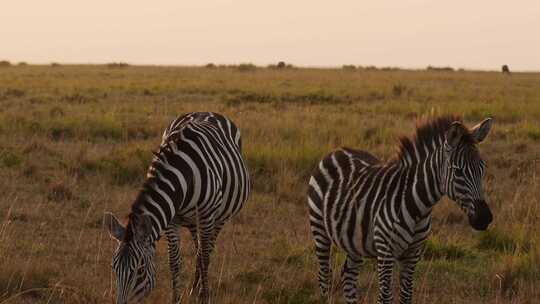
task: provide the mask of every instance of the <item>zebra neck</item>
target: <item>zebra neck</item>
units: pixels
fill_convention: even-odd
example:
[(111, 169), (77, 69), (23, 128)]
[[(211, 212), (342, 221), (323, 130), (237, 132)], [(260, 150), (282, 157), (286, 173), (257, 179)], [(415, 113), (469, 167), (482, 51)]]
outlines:
[(401, 174), (401, 178), (406, 185), (407, 190), (402, 194), (404, 207), (408, 209), (410, 214), (418, 218), (424, 218), (430, 214), (434, 205), (440, 200), (443, 194), (441, 188), (441, 174), (440, 170), (443, 156), (442, 149), (437, 148), (432, 151), (421, 158), (412, 163), (400, 163)]
[(132, 207), (132, 212), (146, 216), (150, 221), (151, 226), (148, 232), (147, 238), (152, 244), (159, 240), (161, 233), (168, 225), (174, 215), (175, 214), (169, 214), (169, 210), (165, 211), (165, 208), (169, 208), (162, 201), (159, 196), (156, 196), (157, 192), (153, 188), (150, 182), (147, 181), (138, 196)]

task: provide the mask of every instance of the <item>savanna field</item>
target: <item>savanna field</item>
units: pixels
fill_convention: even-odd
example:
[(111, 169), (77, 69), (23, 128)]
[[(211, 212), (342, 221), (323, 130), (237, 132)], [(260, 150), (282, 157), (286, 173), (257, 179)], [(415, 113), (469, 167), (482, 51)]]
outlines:
[[(514, 73), (506, 76), (498, 72), (319, 69), (231, 67), (144, 67), (118, 65), (86, 66), (25, 66), (0, 67), (0, 279), (0, 303), (111, 303), (114, 296), (114, 280), (109, 263), (116, 245), (102, 226), (103, 211), (112, 211), (124, 220), (144, 178), (146, 169), (168, 123), (178, 115), (192, 111), (216, 111), (230, 117), (242, 131), (244, 154), (253, 179), (254, 192), (241, 213), (226, 225), (219, 237), (209, 268), (212, 303), (322, 303), (317, 282), (317, 264), (307, 218), (306, 188), (310, 172), (325, 154), (342, 145), (367, 150), (384, 159), (394, 156), (399, 135), (412, 135), (417, 119), (423, 116), (450, 113), (462, 115), (467, 125), (472, 126), (488, 116), (495, 118), (491, 134), (479, 148), (488, 166), (484, 187), (495, 219), (488, 232), (474, 232), (455, 203), (444, 198), (434, 209), (433, 232), (415, 279), (415, 303), (540, 303), (540, 87), (540, 73)], [(172, 297), (166, 241), (161, 239), (157, 251), (158, 282), (147, 303), (169, 303)], [(378, 292), (375, 262), (366, 259), (359, 277), (362, 303), (374, 303)], [(184, 303), (196, 303), (187, 294), (194, 271), (194, 249), (189, 233), (182, 232)], [(336, 252), (334, 275), (337, 280), (344, 256)], [(330, 303), (343, 303), (340, 290), (331, 298)]]

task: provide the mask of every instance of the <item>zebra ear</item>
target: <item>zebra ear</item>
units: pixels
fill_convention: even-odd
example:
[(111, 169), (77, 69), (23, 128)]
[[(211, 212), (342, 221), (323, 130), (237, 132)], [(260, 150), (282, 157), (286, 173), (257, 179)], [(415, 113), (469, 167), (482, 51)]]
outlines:
[(150, 217), (148, 215), (140, 214), (135, 214), (133, 219), (134, 221), (133, 229), (133, 233), (136, 238), (140, 240), (144, 240), (149, 237), (152, 232), (152, 226)]
[(452, 148), (453, 148), (457, 147), (464, 133), (464, 129), (462, 124), (458, 121), (454, 121), (447, 132), (446, 133), (446, 143)]
[(492, 118), (488, 118), (483, 121), (475, 126), (471, 129), (471, 133), (473, 137), (476, 141), (478, 143), (482, 142), (487, 136), (489, 134), (492, 124)]
[(111, 237), (112, 238), (120, 242), (124, 239), (126, 229), (125, 228), (112, 213), (108, 212), (105, 212), (103, 220), (104, 224), (104, 225), (108, 230), (109, 233)]

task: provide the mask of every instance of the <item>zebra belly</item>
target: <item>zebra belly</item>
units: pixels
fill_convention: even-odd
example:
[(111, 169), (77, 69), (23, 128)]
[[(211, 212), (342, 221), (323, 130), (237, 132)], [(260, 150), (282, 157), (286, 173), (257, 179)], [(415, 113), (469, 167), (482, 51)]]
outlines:
[[(325, 227), (328, 235), (336, 246), (352, 256), (359, 257), (375, 257), (375, 252), (373, 244), (373, 229), (364, 229), (362, 224), (363, 216), (356, 208), (351, 208), (349, 213), (345, 213), (337, 215), (326, 214)], [(333, 216), (343, 217), (339, 220), (337, 220), (331, 218)], [(368, 227), (372, 226), (368, 222)], [(346, 210), (349, 208), (343, 208)]]

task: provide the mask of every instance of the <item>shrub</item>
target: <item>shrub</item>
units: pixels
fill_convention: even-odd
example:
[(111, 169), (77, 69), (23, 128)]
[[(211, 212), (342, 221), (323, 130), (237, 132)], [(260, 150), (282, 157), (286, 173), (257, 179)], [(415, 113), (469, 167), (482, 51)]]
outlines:
[(21, 156), (12, 151), (8, 150), (0, 150), (0, 164), (4, 166), (9, 168), (18, 166), (22, 163), (23, 159)]
[(267, 68), (272, 69), (291, 69), (295, 67), (291, 64), (287, 64), (287, 63), (283, 61), (280, 61), (276, 64), (269, 64), (267, 67)]
[(11, 63), (10, 62), (6, 60), (2, 60), (1, 62), (0, 60), (0, 67), (10, 67), (11, 65)]
[(379, 70), (386, 71), (397, 71), (402, 70), (398, 67), (383, 67)]
[(60, 63), (54, 62), (52, 64), (51, 62), (51, 67), (59, 67), (62, 65)]
[(392, 88), (392, 93), (394, 97), (400, 97), (407, 89), (408, 88), (404, 85), (400, 84), (394, 84)]
[(426, 70), (431, 71), (453, 71), (455, 70), (451, 67), (437, 67), (429, 65), (428, 66), (426, 69)]
[(56, 106), (52, 108), (51, 108), (49, 112), (50, 117), (54, 118), (57, 117), (61, 117), (65, 115), (65, 114), (62, 108), (57, 106)]
[(129, 67), (129, 64), (124, 62), (111, 62), (113, 63), (108, 63), (106, 66), (109, 68), (124, 68)]
[(237, 69), (240, 71), (244, 72), (247, 71), (252, 71), (256, 70), (256, 66), (254, 64), (250, 63), (243, 63), (239, 65), (238, 65)]
[(216, 65), (213, 63), (209, 63), (204, 66), (207, 68), (212, 69), (216, 68)]
[(2, 94), (3, 97), (22, 97), (27, 93), (23, 90), (19, 89), (7, 88)]
[(20, 62), (16, 65), (21, 66), (26, 66), (29, 65), (25, 62)]
[(343, 70), (347, 70), (351, 71), (356, 70), (356, 67), (353, 65), (343, 65), (342, 68)]

